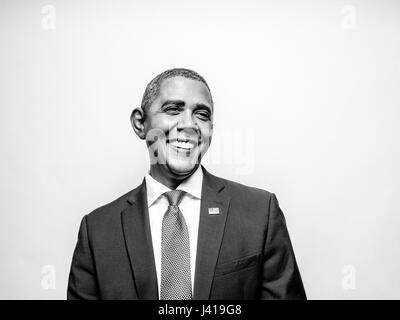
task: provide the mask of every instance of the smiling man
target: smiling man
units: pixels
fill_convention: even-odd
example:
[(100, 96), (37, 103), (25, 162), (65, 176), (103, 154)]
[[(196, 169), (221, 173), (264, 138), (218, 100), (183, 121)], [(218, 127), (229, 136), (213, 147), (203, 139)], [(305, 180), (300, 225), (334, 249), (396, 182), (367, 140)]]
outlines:
[(82, 220), (72, 262), (67, 295), (68, 299), (231, 299), (306, 299), (305, 293), (286, 225), (285, 219), (274, 194), (217, 177), (211, 174), (199, 163), (211, 144), (214, 107), (211, 92), (204, 78), (192, 70), (184, 69), (171, 69), (160, 74), (147, 85), (140, 107), (133, 110), (131, 117), (132, 126), (138, 137), (146, 142), (150, 158), (150, 167), (141, 185), (117, 199), (85, 216)]

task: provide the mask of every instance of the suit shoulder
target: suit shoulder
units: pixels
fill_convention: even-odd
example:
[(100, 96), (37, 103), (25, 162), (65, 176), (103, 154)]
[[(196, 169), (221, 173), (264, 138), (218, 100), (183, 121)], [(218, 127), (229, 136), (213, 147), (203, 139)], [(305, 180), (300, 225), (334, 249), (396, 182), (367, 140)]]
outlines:
[(226, 179), (218, 178), (225, 187), (225, 193), (229, 195), (231, 199), (230, 205), (235, 209), (231, 211), (231, 214), (239, 215), (241, 223), (254, 227), (254, 225), (265, 226), (271, 202), (273, 200), (274, 194), (269, 191), (240, 183)]
[(134, 189), (126, 193), (114, 200), (108, 203), (97, 208), (88, 214), (86, 215), (88, 219), (92, 220), (96, 220), (109, 217), (110, 216), (114, 216), (119, 215), (121, 211), (122, 211), (129, 206), (128, 200), (139, 190), (140, 186), (139, 186)]
[(266, 190), (259, 188), (251, 186), (246, 185), (244, 184), (229, 180), (226, 180), (227, 183), (231, 189), (234, 189), (240, 191), (250, 192), (252, 193), (266, 195), (264, 194), (271, 195), (272, 193)]
[(236, 195), (244, 196), (246, 197), (260, 199), (268, 199), (268, 201), (273, 194), (273, 193), (269, 191), (259, 188), (242, 184), (234, 181), (219, 177), (215, 176), (212, 176), (215, 178), (221, 181), (226, 187), (229, 193), (230, 193), (235, 196)]

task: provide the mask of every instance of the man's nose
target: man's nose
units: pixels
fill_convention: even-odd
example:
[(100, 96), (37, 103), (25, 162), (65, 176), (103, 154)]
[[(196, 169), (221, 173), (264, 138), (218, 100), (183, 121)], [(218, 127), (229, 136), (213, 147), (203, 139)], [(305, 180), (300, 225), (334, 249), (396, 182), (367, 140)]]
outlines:
[(185, 112), (181, 114), (181, 117), (179, 121), (178, 122), (177, 129), (180, 130), (193, 130), (197, 131), (198, 129), (197, 123), (194, 121), (193, 116), (191, 112)]

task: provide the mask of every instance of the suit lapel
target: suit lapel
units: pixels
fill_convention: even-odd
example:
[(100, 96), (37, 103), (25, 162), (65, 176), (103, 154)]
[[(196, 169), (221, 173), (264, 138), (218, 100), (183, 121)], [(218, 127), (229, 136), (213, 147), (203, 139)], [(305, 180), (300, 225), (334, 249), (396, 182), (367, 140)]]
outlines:
[(136, 189), (128, 201), (131, 205), (121, 213), (123, 229), (126, 245), (135, 281), (138, 297), (139, 299), (148, 300), (158, 300), (158, 294), (157, 278), (152, 244), (150, 224), (148, 216), (148, 211), (146, 189), (145, 179), (140, 187)]
[[(194, 299), (201, 300), (209, 299), (216, 263), (218, 258), (228, 212), (230, 197), (223, 193), (224, 185), (223, 180), (215, 177), (210, 174), (203, 168), (203, 180), (201, 206), (197, 250), (194, 287)], [(209, 214), (209, 208), (218, 208), (220, 214)]]

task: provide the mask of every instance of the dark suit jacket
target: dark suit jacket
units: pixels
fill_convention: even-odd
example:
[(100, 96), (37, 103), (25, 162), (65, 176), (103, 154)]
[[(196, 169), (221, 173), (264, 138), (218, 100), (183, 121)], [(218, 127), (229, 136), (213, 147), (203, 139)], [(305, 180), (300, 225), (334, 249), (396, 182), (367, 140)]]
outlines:
[[(213, 176), (203, 168), (203, 181), (193, 299), (306, 299), (305, 293), (286, 226), (285, 219), (274, 194)], [(145, 179), (139, 187), (84, 217), (81, 223), (76, 247), (74, 251), (67, 292), (68, 299), (158, 299), (158, 289), (149, 222)], [(209, 215), (208, 208), (219, 208), (220, 214)]]

